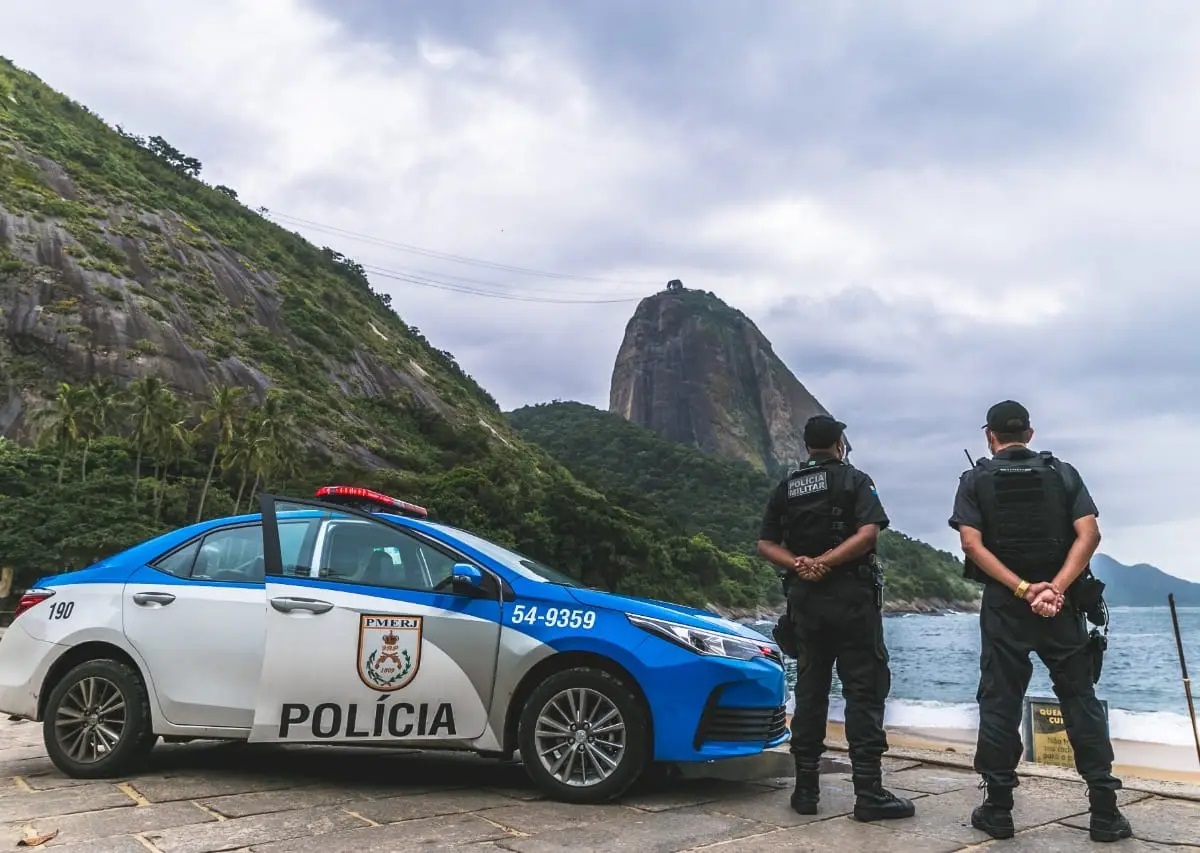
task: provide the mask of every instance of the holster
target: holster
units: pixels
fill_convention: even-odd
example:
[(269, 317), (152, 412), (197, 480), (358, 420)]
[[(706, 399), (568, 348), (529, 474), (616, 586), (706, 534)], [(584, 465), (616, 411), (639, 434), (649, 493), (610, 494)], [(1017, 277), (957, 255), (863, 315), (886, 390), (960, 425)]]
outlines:
[(1094, 627), (1089, 633), (1088, 644), (1088, 649), (1092, 662), (1092, 674), (1093, 684), (1098, 684), (1101, 676), (1104, 655), (1107, 648), (1107, 637)]
[(795, 659), (799, 656), (799, 651), (796, 634), (791, 618), (791, 609), (790, 604), (785, 613), (781, 615), (771, 634), (785, 656)]
[(1088, 570), (1074, 581), (1068, 589), (1067, 595), (1076, 611), (1083, 613), (1088, 622), (1096, 626), (1104, 626), (1107, 622), (1107, 615), (1103, 600), (1103, 595), (1105, 584)]

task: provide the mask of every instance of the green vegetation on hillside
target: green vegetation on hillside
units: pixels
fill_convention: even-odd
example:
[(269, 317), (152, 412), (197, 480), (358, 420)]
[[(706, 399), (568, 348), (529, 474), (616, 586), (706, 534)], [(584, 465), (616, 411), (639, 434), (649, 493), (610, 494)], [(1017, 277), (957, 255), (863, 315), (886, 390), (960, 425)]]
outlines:
[[(318, 485), (352, 482), (409, 499), (430, 508), (431, 518), (470, 529), (550, 564), (596, 587), (686, 603), (751, 606), (760, 601), (774, 580), (747, 558), (724, 555), (702, 536), (684, 536), (617, 505), (580, 482), (535, 449), (521, 468), (466, 435), (425, 422), (431, 444), (438, 449), (440, 470), (434, 473), (307, 465), (298, 456), (300, 425), (287, 395), (271, 395), (257, 405), (229, 387), (217, 387), (207, 400), (185, 401), (152, 376), (139, 379), (118, 395), (103, 394), (104, 387), (60, 385), (58, 396), (39, 418), (41, 440), (33, 448), (0, 439), (0, 552), (4, 565), (16, 570), (15, 593), (43, 574), (79, 568), (158, 533), (205, 518), (257, 510), (257, 491), (310, 496)], [(542, 469), (540, 477), (531, 470), (531, 459)]]
[[(39, 575), (84, 566), (165, 529), (253, 507), (257, 490), (307, 495), (320, 484), (352, 482), (427, 505), (432, 517), (491, 537), (597, 587), (693, 604), (754, 605), (776, 585), (771, 573), (749, 558), (724, 554), (703, 536), (680, 533), (652, 516), (644, 517), (580, 482), (548, 454), (514, 436), (490, 395), (394, 312), (390, 298), (372, 291), (362, 267), (333, 249), (316, 247), (239, 203), (235, 188), (204, 184), (201, 161), (154, 135), (146, 139), (109, 126), (93, 113), (0, 59), (0, 208), (18, 224), (0, 242), (0, 402), (21, 398), (25, 421), (20, 444), (0, 439), (0, 568), (16, 571), (15, 593)], [(134, 326), (191, 349), (171, 358), (146, 337), (118, 344), (114, 369), (112, 340)], [(243, 379), (236, 389), (222, 382), (195, 397), (167, 378), (185, 375), (193, 389), (213, 382), (217, 363)], [(15, 328), (3, 305), (39, 305), (33, 330)], [(270, 392), (256, 393), (260, 373)]]
[[(744, 464), (731, 462), (663, 438), (614, 414), (581, 403), (558, 402), (525, 407), (507, 414), (510, 422), (523, 437), (541, 446), (565, 464), (579, 478), (640, 513), (659, 513), (683, 531), (703, 533), (718, 547), (736, 554), (753, 554), (766, 499), (776, 481)], [(951, 555), (890, 529), (882, 534), (878, 553), (887, 573), (887, 597), (891, 600), (939, 599), (962, 602), (977, 597), (976, 587), (961, 578), (962, 564)]]
[[(415, 360), (440, 398), (453, 406), (497, 412), (495, 401), (457, 366), (450, 354), (437, 349), (390, 309), (390, 297), (373, 291), (362, 267), (330, 248), (319, 248), (242, 205), (229, 187), (210, 187), (197, 178), (203, 165), (155, 135), (147, 140), (111, 127), (88, 109), (59, 94), (0, 58), (0, 209), (58, 225), (80, 243), (63, 250), (98, 280), (90, 294), (68, 294), (51, 305), (71, 334), (86, 346), (89, 332), (80, 311), (132, 303), (158, 321), (180, 320), (186, 343), (217, 361), (233, 356), (260, 369), (276, 384), (303, 392), (307, 418), (345, 439), (389, 454), (391, 462), (406, 463), (400, 443), (374, 442), (368, 411), (360, 411), (358, 395), (343, 396), (337, 383), (362, 385), (363, 377), (348, 369), (357, 354), (410, 373)], [(259, 305), (232, 301), (217, 274), (230, 259), (268, 304), (273, 301), (286, 332), (263, 324)], [(53, 281), (61, 278), (52, 267), (39, 267), (11, 248), (0, 248), (0, 272), (7, 286), (29, 287), (39, 274)], [(59, 378), (38, 371), (24, 355), (16, 366), (17, 378), (52, 385)], [(67, 182), (56, 180), (56, 167), (63, 169)]]

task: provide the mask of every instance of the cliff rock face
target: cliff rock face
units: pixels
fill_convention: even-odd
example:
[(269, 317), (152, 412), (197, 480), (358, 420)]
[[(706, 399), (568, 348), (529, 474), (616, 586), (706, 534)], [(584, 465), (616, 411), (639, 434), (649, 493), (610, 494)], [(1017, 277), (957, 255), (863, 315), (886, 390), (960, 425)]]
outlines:
[(205, 185), (161, 145), (128, 135), (0, 59), (0, 437), (31, 440), (31, 415), (53, 395), (55, 383), (107, 378), (119, 384), (154, 373), (177, 392), (199, 400), (214, 383), (244, 386), (259, 400), (269, 389), (289, 392), (300, 402), (309, 447), (351, 455), (372, 466), (387, 464), (377, 455), (387, 433), (408, 412), (421, 409), (421, 416), (502, 433), (505, 425), (491, 397), (461, 371), (450, 355), (435, 348), (391, 310), (389, 299), (373, 291), (362, 268), (335, 252), (319, 249), (238, 202), (232, 190)]
[(642, 300), (629, 322), (612, 371), (609, 410), (672, 440), (693, 446), (722, 457), (744, 461), (773, 476), (807, 459), (802, 428), (809, 417), (827, 412), (773, 351), (770, 343), (751, 320), (710, 293), (674, 287)]

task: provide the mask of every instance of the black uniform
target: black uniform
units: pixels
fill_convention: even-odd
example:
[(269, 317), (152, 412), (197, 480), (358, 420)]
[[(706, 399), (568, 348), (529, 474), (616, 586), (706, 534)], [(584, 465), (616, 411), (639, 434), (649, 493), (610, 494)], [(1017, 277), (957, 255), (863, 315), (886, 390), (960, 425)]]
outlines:
[[(797, 677), (790, 749), (796, 759), (797, 793), (792, 806), (805, 813), (816, 812), (818, 764), (824, 749), (833, 666), (836, 662), (846, 704), (845, 721), (856, 792), (875, 797), (856, 812), (877, 814), (863, 819), (911, 815), (911, 803), (899, 800), (881, 788), (881, 758), (888, 748), (883, 722), (885, 701), (890, 691), (891, 679), (882, 621), (882, 576), (873, 550), (853, 564), (839, 565), (817, 582), (784, 575), (788, 598), (788, 616), (795, 645)], [(807, 464), (784, 479), (771, 493), (760, 531), (760, 539), (785, 546), (795, 556), (818, 557), (854, 534), (862, 525), (875, 524), (887, 528), (889, 521), (870, 476), (828, 454), (814, 454)], [(797, 805), (797, 798), (807, 801), (804, 807)]]
[[(988, 787), (989, 801), (1005, 809), (1012, 808), (1012, 791), (1019, 783), (1015, 770), (1022, 753), (1020, 730), (1023, 700), (1032, 674), (1030, 652), (1036, 653), (1048, 669), (1061, 706), (1078, 773), (1086, 780), (1093, 809), (1115, 810), (1115, 793), (1122, 785), (1111, 773), (1114, 756), (1101, 704), (1094, 694), (1093, 656), (1084, 614), (1069, 590), (1060, 613), (1048, 618), (1035, 614), (1027, 602), (968, 562), (966, 575), (984, 584), (980, 618), (981, 648), (978, 692), (979, 726), (974, 765)], [(1047, 453), (1038, 453), (1019, 446), (1006, 448), (962, 474), (949, 524), (957, 530), (962, 524), (981, 530), (984, 545), (1008, 568), (1027, 582), (1052, 581), (1062, 566), (1075, 538), (1073, 522), (1099, 512), (1077, 469)]]

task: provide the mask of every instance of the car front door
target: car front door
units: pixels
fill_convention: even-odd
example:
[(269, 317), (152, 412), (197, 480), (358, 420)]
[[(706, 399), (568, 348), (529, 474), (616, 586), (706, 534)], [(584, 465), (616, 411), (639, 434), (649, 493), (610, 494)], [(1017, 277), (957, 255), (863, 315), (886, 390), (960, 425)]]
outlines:
[[(468, 561), (431, 539), (359, 511), (308, 501), (263, 496), (263, 537), (266, 560), (266, 645), (251, 741), (360, 742), (473, 740), (484, 734), (493, 690), (500, 633), (501, 604), (498, 585), (482, 566), (474, 566), (485, 576), (482, 586), (458, 586), (452, 580), (452, 566)], [(277, 539), (291, 518), (320, 511), (319, 534), (290, 562), (281, 552)]]

